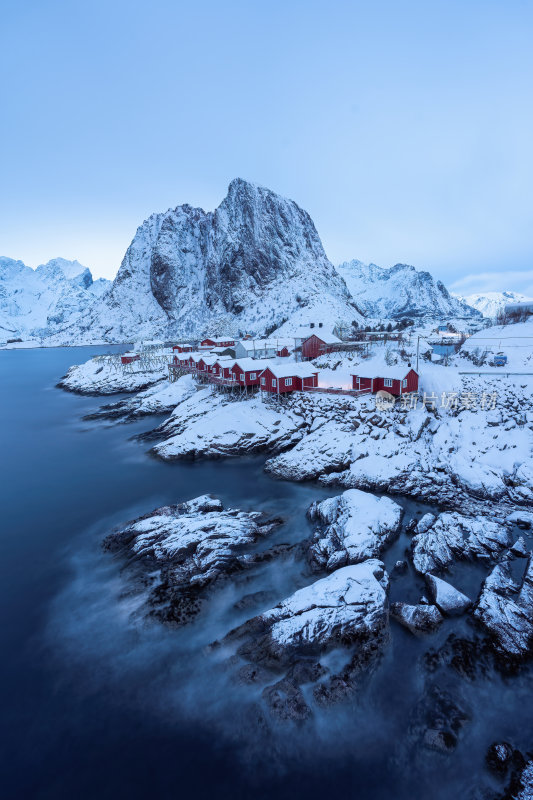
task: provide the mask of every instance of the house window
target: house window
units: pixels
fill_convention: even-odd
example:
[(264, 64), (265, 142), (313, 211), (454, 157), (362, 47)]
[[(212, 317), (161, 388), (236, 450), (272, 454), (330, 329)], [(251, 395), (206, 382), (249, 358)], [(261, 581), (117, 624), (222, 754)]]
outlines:
[(407, 380), (405, 377), (402, 381), (402, 388), (406, 388), (407, 386)]
[(241, 373), (240, 376), (240, 381), (243, 382), (244, 382), (245, 378), (244, 374)]
[(263, 377), (261, 377), (260, 382), (261, 380), (261, 384), (263, 387), (266, 383), (266, 379)]
[(272, 384), (273, 388), (277, 387), (277, 381), (274, 377), (274, 379), (272, 379)]
[(384, 381), (384, 386), (388, 387), (392, 387), (392, 379), (388, 378), (385, 378)]
[(255, 380), (256, 378), (256, 373), (250, 373), (250, 380)]
[(356, 377), (356, 384), (359, 385), (360, 383), (360, 377)]
[(292, 378), (286, 378), (285, 381), (285, 387), (292, 386)]

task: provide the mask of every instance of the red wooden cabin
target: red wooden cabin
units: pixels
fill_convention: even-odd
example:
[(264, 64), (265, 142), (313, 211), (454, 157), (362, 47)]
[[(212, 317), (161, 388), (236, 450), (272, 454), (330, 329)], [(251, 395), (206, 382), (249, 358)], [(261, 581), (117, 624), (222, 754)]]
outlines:
[(209, 338), (209, 337), (201, 341), (200, 346), (203, 347), (232, 347), (235, 343), (234, 339), (227, 338)]
[(271, 362), (265, 360), (248, 358), (245, 358), (234, 361), (231, 371), (235, 376), (235, 381), (242, 386), (260, 386), (260, 377), (264, 370)]
[(285, 346), (281, 348), (276, 352), (277, 357), (289, 357), (290, 353), (287, 347)]
[(295, 391), (303, 391), (310, 388), (314, 388), (318, 386), (318, 371), (310, 366), (301, 363), (297, 364), (276, 364), (268, 366), (261, 375), (260, 380), (260, 385), (262, 390), (277, 394), (283, 394)]
[(124, 365), (132, 363), (140, 359), (140, 355), (136, 353), (126, 353), (122, 355), (121, 356), (121, 363)]
[(178, 353), (191, 352), (193, 351), (193, 346), (189, 344), (177, 344), (172, 347), (174, 353)]
[[(419, 377), (416, 371), (409, 367), (395, 365), (391, 367), (385, 367), (382, 374), (369, 377), (363, 373), (352, 375), (352, 384), (354, 390), (369, 390), (374, 393), (381, 390), (386, 391), (395, 396), (400, 396), (403, 394), (418, 391), (418, 383)], [(365, 364), (361, 364), (361, 369), (365, 368)]]
[(302, 358), (306, 360), (311, 360), (330, 352), (334, 349), (334, 346), (340, 344), (342, 341), (332, 334), (323, 333), (320, 337), (315, 334), (313, 334), (302, 342)]

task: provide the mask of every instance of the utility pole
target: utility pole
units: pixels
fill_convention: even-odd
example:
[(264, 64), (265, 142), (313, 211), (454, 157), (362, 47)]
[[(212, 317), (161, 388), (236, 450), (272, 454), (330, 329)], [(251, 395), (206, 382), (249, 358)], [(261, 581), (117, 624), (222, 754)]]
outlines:
[(418, 375), (419, 373), (419, 349), (420, 335), (418, 335), (417, 340), (417, 346), (416, 365), (416, 371)]

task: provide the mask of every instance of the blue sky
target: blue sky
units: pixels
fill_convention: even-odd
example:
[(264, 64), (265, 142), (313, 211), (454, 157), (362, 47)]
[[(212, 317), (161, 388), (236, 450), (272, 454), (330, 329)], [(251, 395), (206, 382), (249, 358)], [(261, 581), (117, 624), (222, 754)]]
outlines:
[(113, 277), (137, 226), (151, 213), (186, 202), (211, 210), (219, 204), (231, 179), (238, 176), (260, 183), (296, 201), (311, 214), (332, 262), (355, 258), (388, 266), (399, 261), (411, 263), (464, 290), (517, 289), (533, 295), (533, 3), (516, 1), (330, 2), (173, 2), (26, 0), (2, 0), (0, 169), (1, 195), (0, 254), (22, 259), (32, 267), (57, 255), (82, 261), (98, 276)]

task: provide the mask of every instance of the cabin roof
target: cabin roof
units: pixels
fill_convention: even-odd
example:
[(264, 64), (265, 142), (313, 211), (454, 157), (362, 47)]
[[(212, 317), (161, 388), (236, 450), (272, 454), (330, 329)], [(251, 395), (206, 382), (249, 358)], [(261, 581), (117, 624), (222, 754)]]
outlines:
[(269, 369), (276, 378), (289, 377), (311, 377), (319, 371), (317, 368), (307, 363), (299, 363), (279, 364), (275, 363), (273, 364), (269, 364), (263, 369)]
[(234, 362), (234, 366), (236, 365), (246, 372), (251, 371), (262, 372), (267, 367), (275, 363), (275, 361), (266, 359), (255, 359), (248, 357), (241, 358), (236, 358)]

